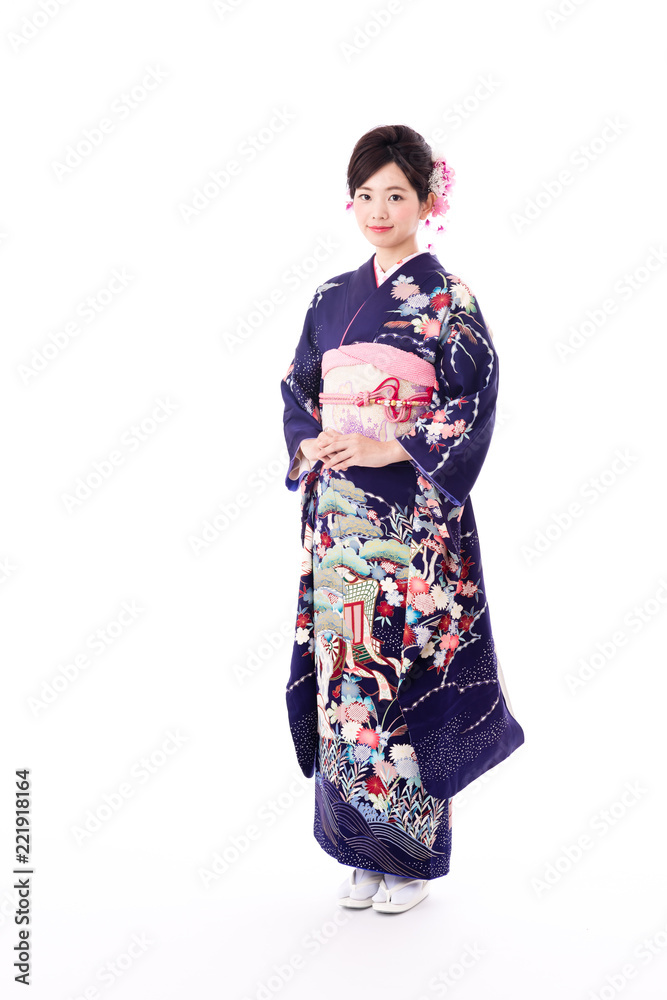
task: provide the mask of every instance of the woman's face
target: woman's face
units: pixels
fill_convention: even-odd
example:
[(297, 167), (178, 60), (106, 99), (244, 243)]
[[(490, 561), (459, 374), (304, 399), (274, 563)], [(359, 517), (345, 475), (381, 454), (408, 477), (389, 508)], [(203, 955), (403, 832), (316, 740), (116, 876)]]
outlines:
[(356, 219), (362, 233), (375, 247), (390, 249), (414, 240), (420, 219), (426, 218), (435, 200), (435, 194), (431, 192), (426, 203), (420, 205), (417, 193), (399, 167), (393, 162), (387, 164), (370, 176), (355, 192), (353, 204)]

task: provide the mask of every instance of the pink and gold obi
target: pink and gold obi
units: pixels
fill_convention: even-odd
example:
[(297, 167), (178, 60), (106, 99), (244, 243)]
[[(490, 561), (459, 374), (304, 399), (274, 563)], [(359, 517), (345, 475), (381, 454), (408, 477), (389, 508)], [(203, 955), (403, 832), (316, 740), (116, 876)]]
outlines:
[(436, 383), (434, 366), (416, 355), (386, 344), (361, 342), (325, 351), (322, 357), (323, 388), (320, 394), (320, 418), (323, 429), (332, 428), (342, 433), (358, 433), (382, 441), (398, 438), (410, 432), (419, 416), (429, 408), (433, 388)]

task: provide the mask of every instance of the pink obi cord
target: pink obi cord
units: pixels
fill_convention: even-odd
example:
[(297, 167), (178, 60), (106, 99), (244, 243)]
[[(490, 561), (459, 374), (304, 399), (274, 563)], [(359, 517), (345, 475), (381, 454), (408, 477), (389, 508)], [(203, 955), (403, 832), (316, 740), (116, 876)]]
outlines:
[[(410, 396), (400, 399), (398, 395), (400, 384), (398, 377), (390, 376), (382, 381), (372, 390), (360, 390), (354, 394), (327, 393), (321, 392), (319, 396), (320, 405), (327, 403), (338, 404), (351, 404), (359, 406), (373, 404), (383, 404), (388, 419), (393, 422), (403, 422), (409, 419), (411, 407), (430, 403), (432, 395), (432, 386)], [(394, 413), (399, 403), (400, 407), (398, 415)]]

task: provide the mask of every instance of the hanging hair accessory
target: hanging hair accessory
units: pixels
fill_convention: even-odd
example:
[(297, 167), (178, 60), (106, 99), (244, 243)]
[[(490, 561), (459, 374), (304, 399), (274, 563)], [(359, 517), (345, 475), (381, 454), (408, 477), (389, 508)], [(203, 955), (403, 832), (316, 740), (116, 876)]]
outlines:
[[(429, 179), (429, 191), (436, 193), (436, 199), (429, 215), (425, 221), (425, 226), (429, 227), (435, 219), (443, 216), (450, 206), (447, 197), (455, 179), (455, 172), (447, 163), (443, 157), (438, 157), (434, 161), (432, 170)], [(438, 222), (436, 232), (444, 231), (444, 226)]]

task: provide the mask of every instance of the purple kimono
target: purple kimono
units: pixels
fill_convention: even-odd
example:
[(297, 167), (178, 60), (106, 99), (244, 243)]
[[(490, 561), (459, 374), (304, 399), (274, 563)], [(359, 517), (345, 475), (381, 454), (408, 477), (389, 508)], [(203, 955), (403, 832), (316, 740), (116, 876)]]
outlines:
[[(343, 863), (405, 876), (431, 879), (448, 873), (451, 847), (451, 799), (458, 791), (507, 757), (524, 742), (524, 731), (513, 716), (495, 650), (471, 495), (493, 435), (499, 360), (475, 297), (460, 279), (446, 271), (433, 253), (423, 251), (400, 262), (378, 286), (374, 255), (356, 270), (337, 275), (315, 289), (292, 363), (281, 384), (285, 438), (290, 457), (286, 487), (300, 491), (302, 563), (294, 644), (286, 696), (289, 723), (299, 765), (307, 777), (315, 775), (315, 837), (325, 851)], [(410, 457), (379, 468), (353, 466), (337, 472), (305, 459), (299, 444), (329, 427), (382, 440), (397, 438)]]

